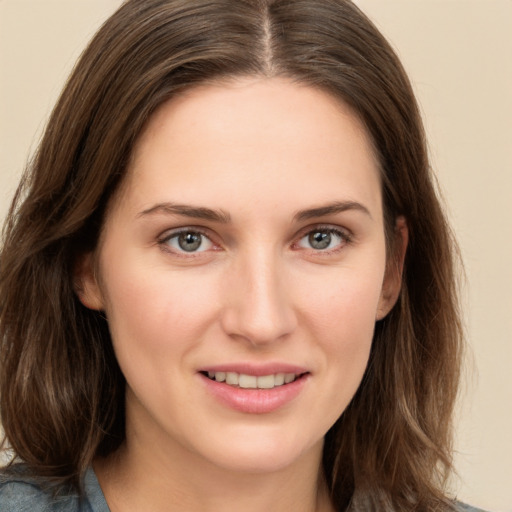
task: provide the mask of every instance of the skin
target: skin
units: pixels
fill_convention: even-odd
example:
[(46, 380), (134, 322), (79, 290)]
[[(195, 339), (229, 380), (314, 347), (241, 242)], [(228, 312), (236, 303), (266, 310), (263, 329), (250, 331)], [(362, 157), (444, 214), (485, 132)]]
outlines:
[[(86, 255), (79, 265), (80, 298), (87, 307), (106, 311), (116, 354), (127, 381), (127, 428), (125, 445), (110, 459), (96, 461), (95, 468), (111, 510), (198, 510), (291, 511), (332, 510), (320, 470), (324, 435), (348, 405), (360, 383), (368, 361), (375, 321), (385, 317), (397, 299), (401, 275), (387, 266), (379, 169), (364, 128), (348, 107), (322, 91), (280, 79), (241, 79), (231, 82), (197, 87), (163, 105), (154, 115), (136, 145), (124, 184), (110, 206), (97, 253)], [(252, 364), (287, 363), (307, 369), (307, 380), (298, 395), (274, 412), (256, 415), (232, 409), (211, 396), (199, 371), (206, 366), (240, 362)], [(202, 246), (195, 252), (182, 251), (175, 230), (201, 233)], [(170, 203), (212, 209), (224, 219), (209, 219), (170, 210)], [(332, 237), (327, 250), (311, 246), (311, 233)], [(396, 232), (404, 252), (407, 235), (404, 219), (398, 219)], [(342, 203), (346, 208), (322, 212), (317, 208)]]

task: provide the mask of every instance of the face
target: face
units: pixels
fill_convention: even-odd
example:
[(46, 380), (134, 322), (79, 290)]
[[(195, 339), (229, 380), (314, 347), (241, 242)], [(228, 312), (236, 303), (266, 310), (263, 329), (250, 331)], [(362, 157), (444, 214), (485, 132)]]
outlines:
[[(109, 209), (97, 256), (86, 260), (81, 271), (83, 304), (106, 312), (117, 358), (127, 381), (127, 441), (132, 436), (147, 440), (145, 446), (182, 454), (235, 471), (271, 471), (297, 463), (309, 454), (321, 452), (324, 435), (348, 405), (358, 387), (368, 361), (375, 321), (386, 315), (395, 300), (399, 280), (386, 275), (386, 252), (378, 166), (363, 126), (345, 105), (323, 92), (283, 80), (248, 80), (199, 87), (163, 105), (153, 116), (135, 148), (124, 185)], [(96, 274), (89, 263), (95, 258), (99, 264)]]

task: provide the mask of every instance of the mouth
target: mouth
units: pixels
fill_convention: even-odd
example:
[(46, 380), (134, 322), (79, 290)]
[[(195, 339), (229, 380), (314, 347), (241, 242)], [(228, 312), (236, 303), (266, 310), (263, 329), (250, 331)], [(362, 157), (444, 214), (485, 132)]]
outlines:
[(258, 376), (235, 372), (209, 371), (202, 372), (202, 374), (211, 380), (216, 382), (223, 383), (235, 388), (250, 389), (271, 389), (284, 386), (304, 377), (309, 372), (301, 373), (278, 373)]
[(231, 364), (201, 369), (199, 373), (205, 385), (205, 390), (222, 405), (241, 413), (250, 414), (263, 414), (277, 411), (294, 402), (307, 386), (312, 373), (304, 368), (285, 364), (271, 364), (257, 366), (249, 364), (239, 363), (235, 365)]

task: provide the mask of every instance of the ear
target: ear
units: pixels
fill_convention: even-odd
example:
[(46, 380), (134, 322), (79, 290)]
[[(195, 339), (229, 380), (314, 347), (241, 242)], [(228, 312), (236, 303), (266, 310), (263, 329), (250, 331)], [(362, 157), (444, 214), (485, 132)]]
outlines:
[(391, 310), (397, 301), (400, 293), (402, 281), (403, 270), (409, 235), (406, 219), (402, 216), (396, 218), (391, 249), (387, 264), (377, 311), (376, 320), (382, 320)]
[(74, 272), (74, 290), (81, 303), (86, 307), (93, 310), (104, 310), (104, 301), (98, 281), (93, 252), (88, 252), (78, 257), (75, 263)]

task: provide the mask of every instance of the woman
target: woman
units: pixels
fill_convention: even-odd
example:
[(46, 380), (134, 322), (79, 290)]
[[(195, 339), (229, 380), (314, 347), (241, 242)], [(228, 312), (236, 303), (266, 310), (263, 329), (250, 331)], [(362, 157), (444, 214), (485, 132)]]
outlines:
[(0, 491), (2, 510), (44, 509), (112, 511), (245, 509), (250, 510), (465, 510), (444, 491), (450, 468), (450, 424), (460, 365), (461, 335), (455, 291), (452, 239), (432, 184), (420, 117), (411, 88), (397, 57), (372, 24), (349, 1), (128, 0), (101, 28), (77, 65), (55, 109), (34, 161), (19, 189), (5, 227), (0, 273), (1, 411), (6, 441), (20, 463), (6, 468)]

